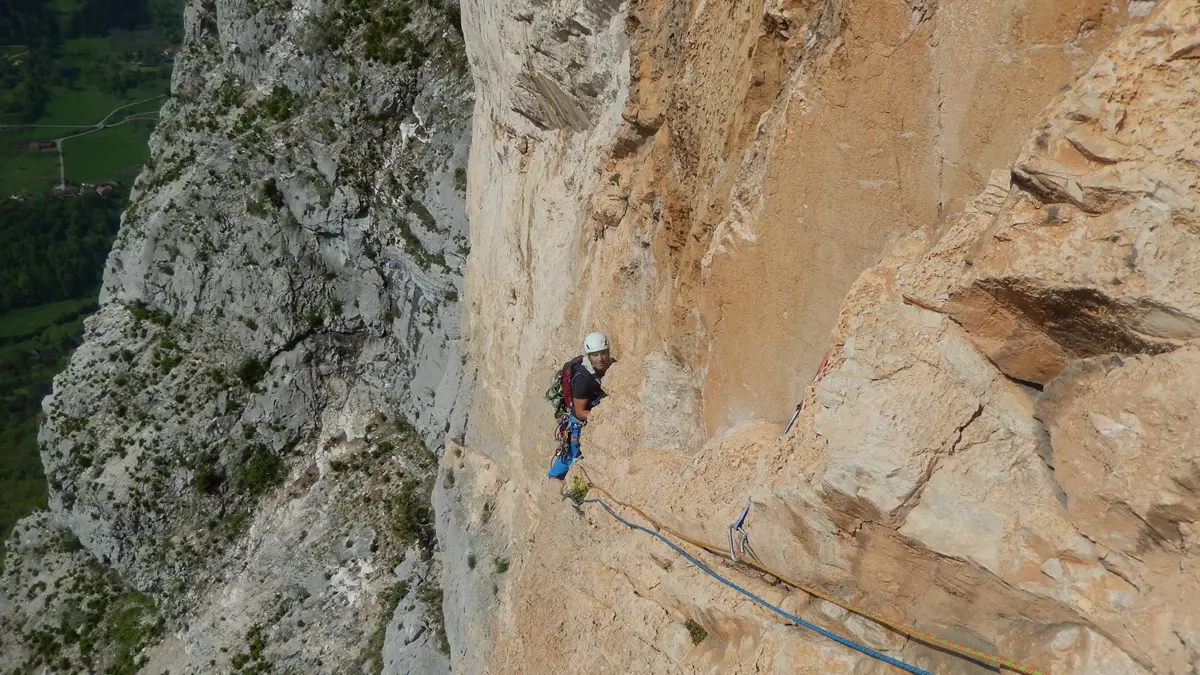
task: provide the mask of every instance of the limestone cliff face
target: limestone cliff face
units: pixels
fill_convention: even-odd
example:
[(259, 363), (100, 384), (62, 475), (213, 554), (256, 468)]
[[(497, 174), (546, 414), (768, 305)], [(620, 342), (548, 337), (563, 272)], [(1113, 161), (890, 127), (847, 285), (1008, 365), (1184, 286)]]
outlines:
[[(203, 673), (271, 667), (296, 672), (446, 672), (429, 487), (443, 437), (462, 434), (473, 375), (459, 344), (460, 295), (466, 253), (465, 175), (472, 94), (455, 2), (404, 2), (203, 0), (185, 8), (186, 36), (167, 102), (105, 274), (100, 311), (87, 322), (85, 341), (47, 399), (42, 433), (53, 518), (35, 517), (18, 530), (14, 560), (0, 586), (0, 672), (81, 671), (105, 665), (79, 646), (81, 600), (63, 597), (58, 588), (73, 578), (84, 589), (98, 562), (157, 605), (166, 639), (149, 651), (130, 643), (122, 667), (143, 666), (147, 672)], [(63, 526), (70, 529), (87, 555), (51, 547)], [(103, 640), (84, 633), (90, 649), (104, 650)]]
[[(545, 381), (589, 329), (608, 331), (619, 360), (604, 382), (610, 395), (584, 432), (584, 465), (593, 479), (680, 529), (718, 543), (749, 495), (751, 542), (767, 564), (863, 607), (1054, 673), (1194, 673), (1200, 666), (1196, 567), (1197, 459), (1190, 426), (1198, 385), (1190, 356), (1200, 317), (1190, 262), (1197, 256), (1200, 10), (1191, 2), (866, 3), (849, 0), (472, 2), (462, 4), (476, 91), (468, 201), (472, 248), (466, 279), (468, 353), (480, 367), (466, 444), (445, 454), (442, 473), (454, 481), (436, 490), (453, 667), (464, 672), (889, 672), (888, 667), (789, 625), (700, 574), (649, 538), (622, 528), (595, 506), (573, 509), (543, 477), (552, 443)], [(731, 566), (720, 567), (739, 582), (802, 617), (935, 673), (993, 672)], [(799, 399), (807, 405), (789, 434), (775, 439)], [(709, 632), (698, 646), (688, 639), (687, 618)], [(507, 561), (504, 574), (471, 563), (493, 557)], [(809, 386), (824, 353), (829, 365)]]

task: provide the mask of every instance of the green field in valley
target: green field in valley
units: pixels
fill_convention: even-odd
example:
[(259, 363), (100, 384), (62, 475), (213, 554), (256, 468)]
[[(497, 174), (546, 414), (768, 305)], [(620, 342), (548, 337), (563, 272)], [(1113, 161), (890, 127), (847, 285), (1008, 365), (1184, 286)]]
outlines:
[[(73, 125), (86, 128), (96, 123), (109, 111), (131, 101), (95, 89), (87, 88), (74, 90), (63, 87), (52, 88), (53, 96), (47, 104), (45, 114), (35, 122), (39, 125)], [(46, 129), (44, 134), (51, 137), (62, 135), (71, 131)]]
[(120, 180), (130, 183), (147, 157), (146, 139), (153, 128), (153, 121), (135, 121), (77, 138), (67, 139), (63, 144), (67, 181), (83, 183), (93, 183), (109, 180)]
[(1, 133), (0, 136), (4, 141), (0, 146), (0, 198), (22, 191), (36, 194), (47, 191), (57, 184), (59, 177), (59, 165), (57, 154), (53, 152), (32, 152), (17, 146)]
[(16, 309), (0, 315), (0, 339), (24, 336), (39, 332), (46, 328), (78, 315), (86, 310), (94, 309), (96, 302), (94, 298), (86, 297), (42, 304), (38, 306)]
[[(65, 87), (52, 87), (53, 95), (36, 125), (78, 125), (74, 128), (56, 127), (46, 128), (30, 127), (0, 130), (0, 196), (22, 191), (37, 193), (56, 185), (59, 175), (57, 151), (28, 150), (27, 143), (62, 139), (66, 180), (78, 183), (92, 183), (109, 180), (132, 180), (148, 156), (147, 142), (156, 122), (155, 114), (166, 99), (161, 97), (168, 92), (169, 79), (164, 77), (128, 91), (125, 96), (119, 97), (93, 88), (73, 89)], [(115, 110), (103, 129), (94, 132), (91, 127)], [(72, 134), (87, 134), (75, 139)]]

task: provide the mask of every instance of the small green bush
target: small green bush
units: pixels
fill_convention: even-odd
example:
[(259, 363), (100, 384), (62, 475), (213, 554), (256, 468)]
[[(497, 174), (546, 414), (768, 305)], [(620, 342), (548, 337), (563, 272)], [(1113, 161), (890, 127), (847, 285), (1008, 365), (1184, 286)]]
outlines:
[(249, 214), (257, 217), (264, 218), (270, 214), (270, 211), (265, 203), (257, 200), (253, 200), (247, 203), (246, 209)]
[(425, 551), (431, 551), (435, 535), (433, 526), (434, 516), (432, 507), (429, 500), (429, 491), (417, 479), (407, 478), (390, 502), (391, 529), (402, 549), (415, 543)]
[(273, 665), (268, 659), (265, 653), (267, 642), (261, 625), (256, 624), (246, 634), (247, 651), (236, 654), (230, 661), (236, 670), (246, 674), (253, 673), (265, 673), (273, 671)]
[(83, 550), (83, 544), (74, 533), (68, 530), (64, 530), (59, 537), (57, 543), (57, 547), (60, 552), (67, 553), (71, 553)]
[(163, 327), (169, 326), (172, 320), (170, 315), (160, 311), (149, 308), (144, 302), (138, 301), (129, 306), (129, 310), (137, 323), (146, 320)]
[(276, 209), (281, 208), (285, 203), (283, 195), (279, 189), (275, 178), (270, 178), (263, 182), (261, 189), (262, 196)]
[(589, 491), (590, 488), (586, 481), (580, 476), (574, 476), (571, 488), (564, 493), (565, 496), (577, 504), (581, 504)]
[(497, 557), (494, 561), (496, 572), (502, 574), (508, 571), (510, 564), (509, 559), (502, 557)]
[(234, 107), (239, 107), (244, 103), (246, 91), (240, 82), (232, 81), (227, 81), (218, 93), (217, 101), (221, 108), (227, 109)]
[(408, 419), (402, 413), (393, 421), (393, 425), (396, 431), (403, 436), (417, 438), (419, 435), (416, 429)]
[(685, 626), (689, 633), (692, 643), (696, 645), (703, 641), (708, 635), (707, 631), (697, 622), (689, 618), (685, 623)]
[(243, 462), (236, 479), (235, 486), (241, 492), (254, 496), (259, 495), (281, 482), (286, 477), (286, 468), (283, 459), (262, 445), (257, 445), (243, 453)]
[(286, 85), (276, 85), (269, 96), (260, 102), (260, 106), (267, 116), (277, 121), (283, 121), (291, 117), (296, 100), (296, 96)]
[(198, 493), (211, 495), (216, 494), (219, 490), (224, 478), (217, 466), (203, 465), (194, 470), (193, 485)]
[(267, 370), (266, 364), (253, 359), (245, 359), (238, 368), (236, 373), (238, 377), (246, 386), (251, 387), (257, 384), (265, 377)]

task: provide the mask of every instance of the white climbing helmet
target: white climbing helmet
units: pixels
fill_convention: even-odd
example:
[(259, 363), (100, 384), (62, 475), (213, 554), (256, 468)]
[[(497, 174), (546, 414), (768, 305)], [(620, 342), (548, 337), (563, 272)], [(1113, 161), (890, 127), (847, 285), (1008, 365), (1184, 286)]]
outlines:
[(587, 335), (584, 340), (584, 353), (585, 355), (608, 350), (609, 346), (606, 336), (600, 332), (592, 332)]

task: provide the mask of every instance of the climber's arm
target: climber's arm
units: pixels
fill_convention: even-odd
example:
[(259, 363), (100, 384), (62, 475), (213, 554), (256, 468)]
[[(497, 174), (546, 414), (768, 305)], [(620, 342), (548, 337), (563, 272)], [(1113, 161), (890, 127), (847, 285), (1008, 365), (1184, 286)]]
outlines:
[(585, 399), (576, 398), (572, 397), (572, 404), (574, 416), (581, 421), (586, 421), (589, 413), (588, 405), (588, 401)]

